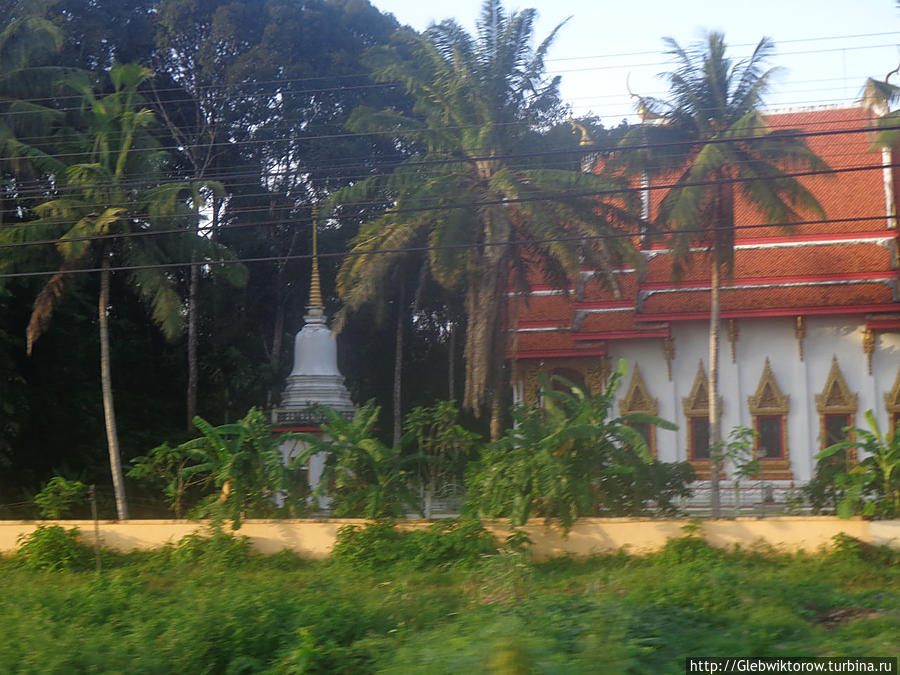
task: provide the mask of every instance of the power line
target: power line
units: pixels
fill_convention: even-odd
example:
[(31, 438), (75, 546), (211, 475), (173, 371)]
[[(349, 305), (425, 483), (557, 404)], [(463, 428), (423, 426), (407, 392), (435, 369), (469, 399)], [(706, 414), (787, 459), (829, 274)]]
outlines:
[[(355, 250), (316, 254), (319, 259), (343, 258), (370, 255), (378, 255), (431, 252), (445, 250), (459, 250), (489, 248), (500, 246), (526, 246), (552, 243), (581, 242), (620, 239), (634, 239), (640, 236), (636, 231), (593, 235), (584, 235), (535, 239), (510, 240), (499, 242), (470, 243), (369, 250), (365, 251)], [(314, 254), (293, 254), (289, 255), (250, 257), (243, 258), (165, 263), (142, 265), (128, 265), (60, 270), (0, 273), (0, 278), (22, 278), (54, 275), (59, 274), (87, 274), (106, 271), (122, 271), (126, 272), (151, 269), (174, 269), (198, 265), (211, 267), (220, 265), (237, 264), (250, 264), (266, 262), (281, 262), (299, 260), (312, 260)], [(717, 231), (732, 230), (748, 230), (778, 227), (786, 229), (805, 225), (828, 224), (863, 221), (883, 220), (887, 217), (883, 215), (872, 216), (746, 225), (737, 225), (733, 227), (680, 229), (679, 234), (704, 234)], [(653, 233), (653, 237), (665, 237), (668, 233)]]
[[(443, 204), (438, 205), (388, 209), (388, 213), (395, 214), (474, 208), (482, 206), (564, 200), (573, 198), (610, 197), (624, 194), (666, 190), (676, 188), (699, 187), (771, 180), (773, 176), (759, 176), (748, 178), (729, 178), (645, 186), (625, 187), (603, 190), (573, 190), (550, 193), (540, 193), (528, 197)], [(886, 168), (900, 168), (900, 163), (894, 163), (791, 172), (780, 174), (778, 178), (799, 178), (874, 170), (880, 171)], [(66, 238), (64, 242), (92, 241), (172, 234), (188, 234), (190, 230), (180, 228), (168, 230), (141, 230), (125, 233)], [(57, 244), (58, 238), (39, 241), (0, 243), (0, 249)], [(267, 224), (287, 224), (312, 223), (311, 219), (296, 219), (240, 224), (240, 228), (260, 226)], [(338, 206), (362, 207), (383, 205), (385, 199), (339, 203)], [(32, 221), (7, 227), (27, 228)], [(238, 228), (226, 225), (220, 226), (219, 231)], [(43, 222), (39, 224), (64, 224), (70, 221), (60, 221), (56, 223)]]
[[(356, 165), (349, 164), (330, 167), (317, 167), (303, 166), (307, 171), (314, 169), (318, 171), (329, 170), (366, 169), (376, 164), (381, 170), (390, 169), (445, 165), (450, 164), (465, 164), (487, 160), (507, 160), (548, 157), (556, 155), (603, 154), (670, 147), (681, 147), (690, 148), (698, 145), (763, 141), (775, 139), (822, 137), (846, 134), (860, 134), (872, 131), (872, 128), (858, 127), (837, 129), (784, 131), (784, 127), (766, 127), (771, 130), (776, 131), (776, 135), (730, 137), (709, 139), (704, 141), (689, 140), (660, 142), (626, 145), (587, 145), (570, 148), (518, 153), (510, 153), (416, 160), (405, 159), (385, 162), (376, 160)], [(143, 182), (121, 182), (113, 184), (99, 184), (90, 186), (94, 188), (110, 188), (141, 186)], [(60, 186), (53, 191), (62, 194), (69, 189), (76, 191), (82, 188), (76, 186)], [(900, 130), (900, 125), (877, 127), (877, 131)], [(266, 176), (285, 175), (296, 172), (283, 172), (267, 171)], [(314, 138), (331, 138), (342, 137), (349, 134), (322, 135)], [(859, 121), (847, 119), (848, 120), (829, 120), (820, 123), (831, 125), (841, 121)], [(219, 176), (214, 174), (206, 180), (213, 181), (219, 180)], [(0, 160), (16, 158), (0, 156)], [(258, 174), (247, 172), (248, 177)], [(332, 176), (332, 178), (340, 179), (344, 176)], [(196, 182), (195, 178), (187, 181)], [(153, 185), (161, 184), (153, 181)]]

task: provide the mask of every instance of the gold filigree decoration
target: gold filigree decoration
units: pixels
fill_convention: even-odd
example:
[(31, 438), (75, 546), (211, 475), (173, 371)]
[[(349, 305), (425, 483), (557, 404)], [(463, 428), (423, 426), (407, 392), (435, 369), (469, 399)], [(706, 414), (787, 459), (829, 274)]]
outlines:
[(801, 363), (804, 359), (803, 341), (806, 336), (806, 326), (804, 318), (801, 316), (797, 316), (795, 322), (795, 337), (798, 342), (798, 348), (799, 356)]
[(786, 415), (789, 410), (789, 395), (782, 394), (772, 371), (769, 359), (766, 359), (762, 375), (754, 396), (748, 397), (748, 405), (752, 415)]
[(863, 330), (862, 337), (863, 350), (867, 357), (868, 373), (870, 376), (873, 372), (872, 367), (872, 361), (876, 343), (876, 337), (874, 332), (870, 330)]
[(667, 367), (668, 380), (672, 382), (672, 362), (675, 357), (675, 342), (673, 337), (665, 337), (662, 343), (664, 357), (666, 361)]
[(620, 414), (645, 413), (654, 415), (658, 415), (658, 400), (650, 396), (648, 389), (640, 371), (639, 366), (635, 364), (631, 382), (624, 398), (619, 400)]
[(739, 338), (739, 332), (736, 320), (732, 319), (728, 321), (727, 336), (730, 343), (732, 363), (736, 363), (736, 344)]
[(538, 404), (540, 384), (538, 375), (542, 373), (549, 377), (557, 370), (572, 370), (582, 375), (584, 383), (592, 394), (597, 394), (603, 391), (609, 375), (609, 359), (605, 357), (586, 357), (572, 358), (568, 357), (542, 360), (528, 365), (522, 361), (518, 362), (523, 382), (523, 402), (528, 405)]
[(855, 414), (857, 410), (858, 396), (849, 390), (835, 355), (824, 387), (821, 393), (815, 395), (817, 411), (822, 415), (826, 414)]

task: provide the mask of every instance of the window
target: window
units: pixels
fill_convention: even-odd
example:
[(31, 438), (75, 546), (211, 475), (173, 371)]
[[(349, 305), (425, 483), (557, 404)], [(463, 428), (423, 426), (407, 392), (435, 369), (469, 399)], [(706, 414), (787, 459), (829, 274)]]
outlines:
[(850, 424), (850, 416), (843, 414), (825, 414), (825, 439), (824, 446), (826, 447), (848, 439), (848, 434), (845, 430)]
[[(857, 407), (857, 394), (851, 393), (846, 383), (835, 356), (824, 387), (821, 393), (816, 395), (816, 406), (820, 419), (820, 447), (823, 449), (834, 443), (851, 437), (844, 433), (843, 428), (854, 426)], [(856, 449), (850, 449), (847, 456), (852, 463), (856, 461)]]
[[(658, 415), (658, 401), (650, 396), (640, 371), (639, 366), (635, 364), (631, 382), (624, 398), (619, 400), (620, 414), (624, 415), (640, 413)], [(656, 426), (646, 422), (635, 422), (630, 424), (644, 437), (651, 455), (656, 458)]]
[[(577, 370), (569, 368), (555, 368), (552, 372), (552, 376), (556, 376), (562, 378), (583, 391), (586, 391), (584, 374)], [(554, 391), (570, 392), (570, 388), (562, 382), (556, 379), (551, 379), (551, 384)]]
[(789, 396), (782, 393), (767, 357), (755, 394), (748, 398), (748, 405), (752, 420), (752, 426), (757, 433), (754, 439), (754, 458), (760, 461), (763, 478), (773, 480), (791, 480), (793, 477), (791, 469), (787, 433), (787, 418), (789, 411)]
[[(707, 376), (702, 361), (701, 361), (689, 396), (682, 399), (683, 406), (686, 419), (688, 459), (694, 467), (698, 479), (705, 480), (709, 479), (711, 474), (710, 455), (709, 401)], [(720, 397), (717, 402), (720, 416), (722, 409), (722, 401)]]
[(637, 431), (643, 438), (649, 448), (653, 449), (652, 437), (654, 426), (646, 422), (633, 422), (628, 425)]
[[(523, 361), (517, 362), (517, 367), (521, 367), (520, 382), (522, 401), (528, 405), (540, 404), (539, 390), (541, 373), (547, 376), (558, 375), (580, 387), (587, 393), (597, 394), (602, 393), (610, 371), (609, 362), (606, 357), (592, 358), (580, 358), (571, 358), (555, 359), (547, 362), (541, 361), (537, 362)], [(558, 391), (563, 389), (563, 384), (556, 382), (550, 382), (553, 389)]]
[(690, 421), (691, 435), (690, 459), (695, 460), (710, 460), (710, 436), (709, 421), (708, 417), (693, 417)]
[(784, 445), (782, 441), (782, 417), (778, 416), (759, 416), (757, 419), (757, 459), (780, 459), (784, 458)]

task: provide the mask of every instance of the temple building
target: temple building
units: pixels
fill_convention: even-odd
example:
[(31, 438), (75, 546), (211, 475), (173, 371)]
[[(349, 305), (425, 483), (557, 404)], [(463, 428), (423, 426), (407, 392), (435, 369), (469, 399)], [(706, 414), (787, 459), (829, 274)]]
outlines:
[[(741, 424), (757, 431), (754, 451), (762, 466), (762, 479), (781, 493), (812, 478), (818, 451), (841, 437), (843, 427), (865, 425), (861, 414), (872, 408), (883, 430), (894, 428), (900, 418), (900, 296), (898, 292), (898, 233), (895, 213), (898, 152), (873, 150), (872, 115), (863, 108), (798, 110), (766, 116), (771, 127), (808, 131), (808, 146), (829, 164), (835, 175), (808, 175), (801, 179), (822, 204), (826, 219), (793, 226), (790, 231), (767, 224), (753, 206), (737, 198), (734, 275), (722, 285), (719, 372), (722, 434)], [(672, 253), (664, 242), (642, 245), (645, 269), (623, 268), (614, 271), (617, 294), (599, 269), (582, 269), (575, 288), (561, 288), (535, 283), (529, 296), (519, 299), (510, 345), (515, 399), (535, 401), (539, 372), (560, 375), (599, 391), (616, 360), (626, 358), (630, 369), (617, 394), (617, 413), (648, 412), (680, 425), (678, 432), (644, 428), (652, 452), (660, 461), (690, 461), (701, 481), (710, 478), (707, 373), (709, 356), (710, 260), (706, 250), (694, 249), (679, 282), (674, 281)], [(648, 179), (641, 186), (651, 221), (665, 192)]]

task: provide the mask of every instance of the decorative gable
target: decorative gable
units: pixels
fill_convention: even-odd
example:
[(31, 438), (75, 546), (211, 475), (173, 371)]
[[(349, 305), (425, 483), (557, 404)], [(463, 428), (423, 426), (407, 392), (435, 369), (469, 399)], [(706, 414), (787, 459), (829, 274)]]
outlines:
[[(702, 360), (699, 363), (697, 372), (689, 396), (682, 399), (685, 414), (690, 416), (699, 415), (709, 415), (709, 399), (708, 380)], [(720, 414), (722, 409), (721, 405), (722, 401), (720, 396), (719, 401), (719, 408)]]
[(767, 357), (759, 384), (754, 395), (748, 398), (748, 406), (752, 415), (786, 415), (789, 410), (789, 396), (782, 393), (776, 381)]
[(620, 399), (619, 404), (621, 414), (639, 413), (658, 414), (658, 401), (650, 396), (640, 371), (639, 366), (635, 364), (634, 371), (629, 388), (624, 398)]
[(838, 364), (836, 356), (834, 356), (829, 374), (822, 392), (816, 395), (816, 409), (821, 414), (837, 414), (841, 413), (856, 414), (858, 403), (858, 396), (850, 391)]

